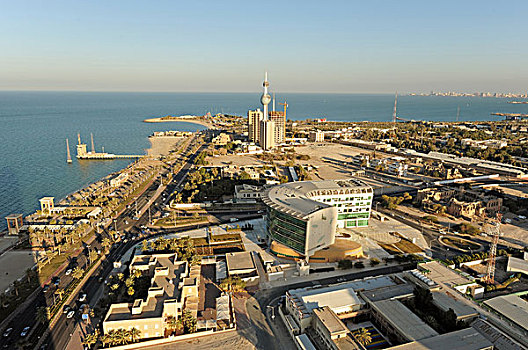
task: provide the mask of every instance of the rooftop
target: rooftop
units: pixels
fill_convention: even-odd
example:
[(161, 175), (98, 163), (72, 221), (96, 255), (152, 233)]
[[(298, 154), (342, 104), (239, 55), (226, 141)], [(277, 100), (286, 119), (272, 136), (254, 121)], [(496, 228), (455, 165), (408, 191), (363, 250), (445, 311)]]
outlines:
[(255, 265), (251, 256), (251, 252), (238, 252), (234, 253), (226, 253), (226, 259), (228, 271), (240, 270), (244, 270), (255, 269)]
[(426, 270), (430, 271), (426, 275), (428, 278), (438, 283), (442, 283), (452, 287), (465, 284), (472, 283), (473, 281), (455, 272), (447, 267), (436, 261), (432, 261), (424, 263), (418, 265), (421, 270)]
[(473, 328), (467, 328), (462, 330), (456, 331), (450, 333), (439, 335), (429, 338), (393, 347), (390, 349), (397, 350), (442, 350), (446, 349), (455, 350), (473, 350), (492, 349), (493, 344), (484, 337)]
[(485, 304), (504, 316), (525, 330), (528, 330), (528, 302), (516, 295), (510, 294), (512, 295), (499, 296), (488, 300), (483, 303)]
[(435, 291), (436, 292), (432, 292), (433, 298), (436, 305), (444, 311), (448, 311), (449, 309), (453, 310), (458, 318), (465, 318), (473, 316), (478, 316), (478, 312), (473, 308), (456, 300), (455, 298), (450, 296), (443, 292), (439, 292)]
[(334, 194), (371, 193), (373, 189), (361, 180), (353, 179), (345, 179), (343, 180), (303, 181), (292, 182), (279, 185), (273, 187), (264, 192), (263, 197), (265, 204), (277, 210), (285, 212), (303, 219), (322, 208), (332, 207), (328, 204), (311, 199), (310, 197)]
[(314, 309), (314, 314), (328, 330), (331, 334), (348, 333), (349, 331), (346, 326), (328, 306), (323, 307), (318, 309)]
[(308, 317), (314, 309), (326, 306), (330, 307), (334, 312), (339, 313), (339, 309), (353, 305), (360, 305), (364, 303), (356, 294), (353, 288), (345, 285), (334, 285), (329, 287), (319, 288), (307, 288), (292, 290), (288, 292), (291, 296), (293, 301), (300, 310)]
[(394, 328), (398, 329), (399, 333), (403, 335), (408, 339), (412, 341), (433, 337), (438, 335), (438, 333), (424, 322), (416, 315), (399, 301), (390, 299), (388, 300), (378, 301), (371, 304), (383, 317), (391, 323)]

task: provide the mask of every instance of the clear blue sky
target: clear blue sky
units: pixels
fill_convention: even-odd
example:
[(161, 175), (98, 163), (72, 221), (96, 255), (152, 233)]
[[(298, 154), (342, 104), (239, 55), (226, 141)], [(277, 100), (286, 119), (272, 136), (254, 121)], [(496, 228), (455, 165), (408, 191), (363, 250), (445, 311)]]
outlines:
[(393, 1), (389, 0), (351, 1), (143, 1), (127, 0), (79, 1), (63, 0), (23, 1), (0, 0), (0, 90), (92, 90), (125, 91), (259, 91), (264, 70), (268, 70), (273, 90), (284, 92), (418, 92), (434, 90), (524, 92), (528, 91), (528, 1)]

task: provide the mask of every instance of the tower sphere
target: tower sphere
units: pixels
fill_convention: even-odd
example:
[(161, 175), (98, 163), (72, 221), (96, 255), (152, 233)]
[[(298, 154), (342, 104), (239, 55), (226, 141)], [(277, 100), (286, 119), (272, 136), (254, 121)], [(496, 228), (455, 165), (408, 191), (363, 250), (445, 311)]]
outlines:
[(261, 103), (264, 105), (268, 105), (271, 101), (271, 96), (268, 94), (263, 94), (261, 97)]

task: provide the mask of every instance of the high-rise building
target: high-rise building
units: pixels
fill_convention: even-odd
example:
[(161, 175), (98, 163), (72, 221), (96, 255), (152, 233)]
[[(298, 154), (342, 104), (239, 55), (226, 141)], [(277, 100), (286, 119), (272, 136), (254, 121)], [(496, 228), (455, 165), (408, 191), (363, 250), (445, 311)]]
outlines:
[(276, 126), (274, 121), (267, 119), (269, 120), (262, 120), (260, 123), (260, 131), (259, 144), (263, 150), (268, 150), (273, 148), (276, 146), (275, 139), (275, 134)]
[(260, 123), (263, 118), (263, 112), (259, 109), (255, 109), (257, 110), (249, 110), (248, 113), (248, 137), (250, 142), (252, 142), (259, 143), (260, 133)]
[(274, 111), (274, 110), (269, 113), (269, 119), (273, 121), (275, 124), (274, 137), (275, 141), (275, 145), (279, 145), (284, 143), (285, 141), (285, 132), (286, 128), (285, 117), (284, 112), (280, 111)]
[(268, 112), (268, 107), (271, 101), (271, 97), (268, 92), (269, 83), (267, 79), (267, 72), (263, 84), (264, 90), (261, 98), (261, 102), (263, 106), (263, 110), (257, 109), (248, 111), (248, 137), (250, 142), (258, 143), (263, 149), (268, 150), (285, 142), (285, 112), (279, 111), (275, 111), (275, 105), (273, 102), (273, 110)]

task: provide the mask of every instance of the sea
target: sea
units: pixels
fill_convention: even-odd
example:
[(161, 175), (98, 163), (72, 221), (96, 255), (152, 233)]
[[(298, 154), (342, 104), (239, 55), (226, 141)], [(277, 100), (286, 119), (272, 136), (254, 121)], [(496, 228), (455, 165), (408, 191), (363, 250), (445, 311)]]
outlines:
[[(39, 197), (52, 196), (58, 201), (73, 192), (127, 166), (133, 160), (89, 161), (66, 163), (66, 138), (69, 139), (71, 153), (74, 158), (78, 132), (90, 150), (90, 133), (94, 134), (95, 150), (118, 154), (143, 154), (150, 146), (148, 138), (153, 132), (169, 130), (194, 131), (204, 129), (200, 125), (182, 122), (160, 123), (144, 123), (143, 119), (168, 115), (203, 115), (207, 112), (246, 115), (248, 109), (259, 108), (260, 93), (156, 93), (80, 92), (0, 92), (0, 231), (6, 228), (4, 216), (14, 213), (29, 214), (39, 207)], [(277, 110), (284, 107), (278, 103), (287, 101), (288, 106), (287, 115), (288, 119), (326, 118), (332, 121), (392, 121), (394, 95), (372, 94), (277, 94)], [(398, 116), (416, 120), (443, 121), (455, 121), (460, 107), (459, 121), (476, 121), (497, 120), (502, 117), (491, 116), (493, 112), (528, 113), (528, 105), (507, 103), (508, 99), (501, 98), (414, 96), (398, 96)]]

